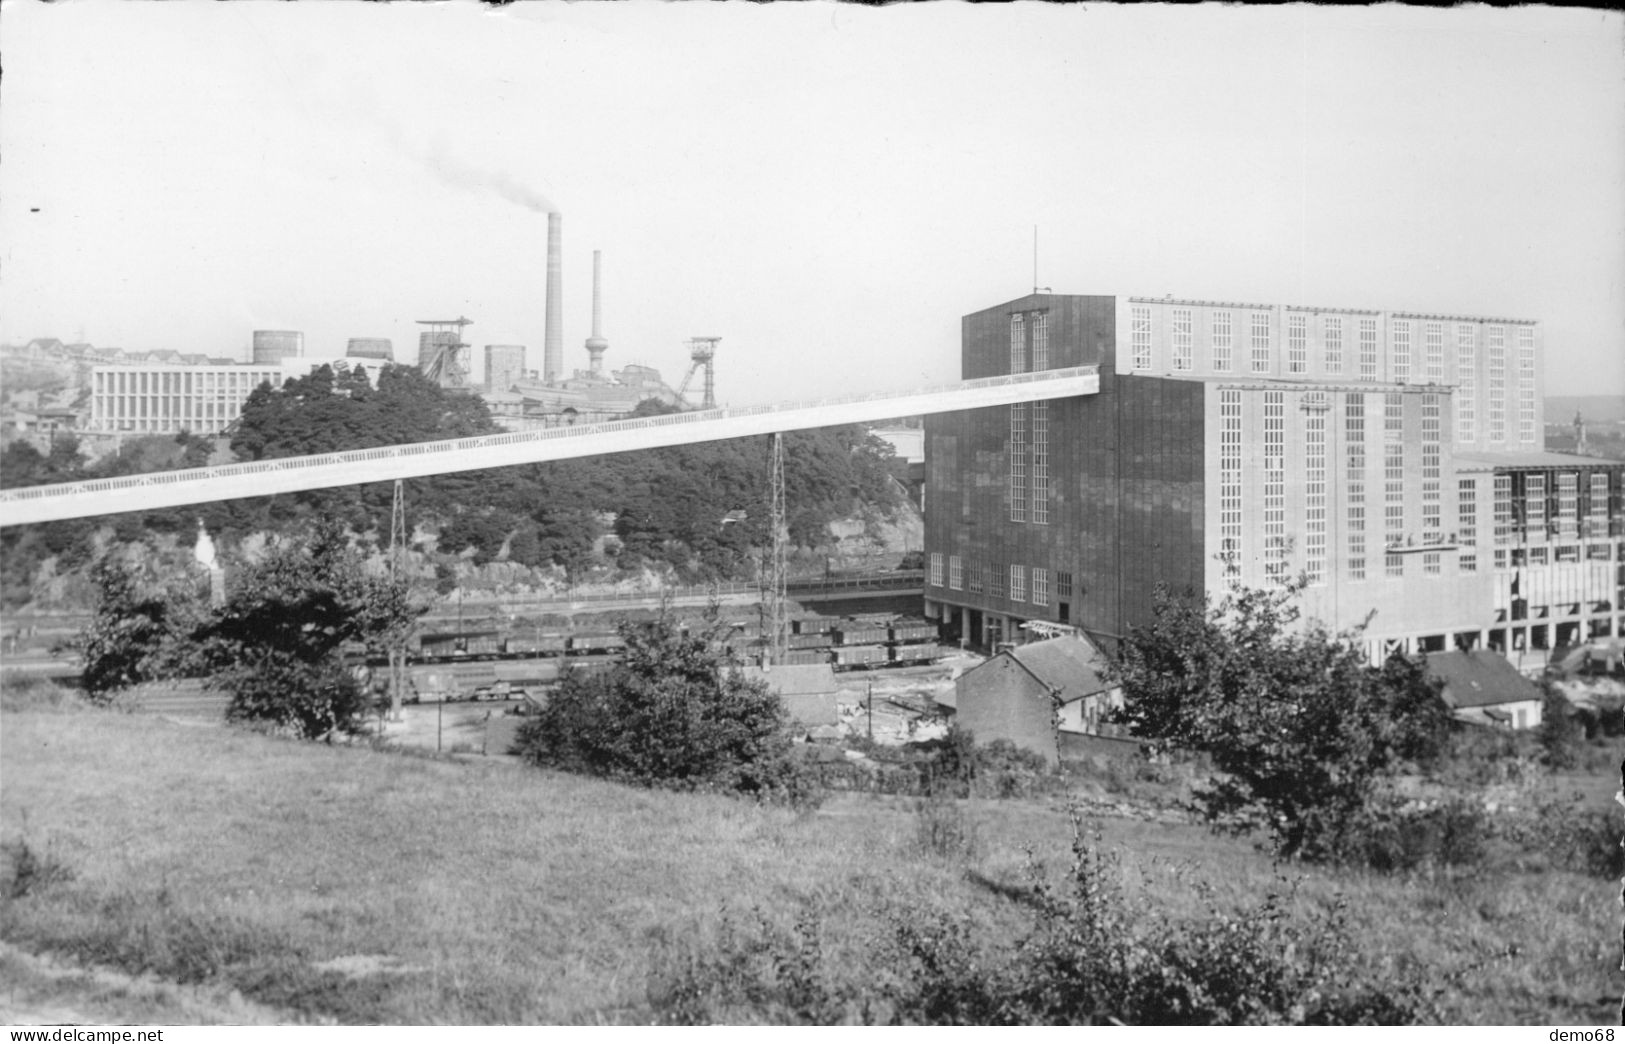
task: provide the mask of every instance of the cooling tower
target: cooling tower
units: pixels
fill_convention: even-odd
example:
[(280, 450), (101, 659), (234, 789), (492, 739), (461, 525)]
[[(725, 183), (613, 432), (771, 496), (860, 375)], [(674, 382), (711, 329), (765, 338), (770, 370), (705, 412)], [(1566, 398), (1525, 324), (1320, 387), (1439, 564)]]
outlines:
[(556, 383), (563, 373), (562, 320), (562, 305), (561, 214), (552, 211), (548, 217), (545, 335), (544, 341), (543, 382), (550, 385)]
[(255, 330), (252, 336), (252, 360), (254, 364), (265, 365), (275, 365), (288, 358), (303, 356), (303, 335), (301, 331), (276, 330)]

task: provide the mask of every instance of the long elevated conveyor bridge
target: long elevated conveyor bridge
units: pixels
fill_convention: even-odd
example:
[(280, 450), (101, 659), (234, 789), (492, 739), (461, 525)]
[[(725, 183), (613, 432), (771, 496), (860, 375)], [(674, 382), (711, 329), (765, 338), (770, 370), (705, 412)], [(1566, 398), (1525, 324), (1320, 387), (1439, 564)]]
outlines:
[(1100, 389), (1097, 367), (1075, 367), (974, 380), (898, 393), (881, 393), (776, 405), (717, 409), (587, 425), (485, 435), (455, 440), (408, 444), (60, 484), (0, 490), (0, 527), (426, 476), (903, 417), (1096, 394)]

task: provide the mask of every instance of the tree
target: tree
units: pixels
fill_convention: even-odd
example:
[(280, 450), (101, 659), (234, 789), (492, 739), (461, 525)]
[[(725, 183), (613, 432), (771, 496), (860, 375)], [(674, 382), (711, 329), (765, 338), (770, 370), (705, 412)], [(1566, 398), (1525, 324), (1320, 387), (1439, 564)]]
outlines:
[(1574, 719), (1574, 707), (1551, 680), (1544, 680), (1541, 685), (1543, 695), (1539, 736), (1543, 761), (1550, 769), (1559, 770), (1571, 768), (1578, 762), (1577, 746), (1582, 732), (1580, 723)]
[(196, 633), (216, 680), (231, 696), (230, 716), (239, 719), (268, 721), (309, 739), (355, 730), (367, 708), (367, 695), (342, 664), (341, 647), (355, 642), (375, 653), (385, 653), (392, 639), (408, 628), (419, 611), (410, 602), (406, 584), (367, 575), (336, 524), (328, 520), (318, 524), (308, 543), (283, 542), (238, 577), (223, 608)]
[(697, 634), (683, 633), (672, 618), (664, 616), (649, 624), (623, 624), (619, 631), (627, 644), (622, 659), (608, 672), (590, 675), (568, 674), (543, 711), (520, 728), (515, 744), (530, 764), (675, 789), (713, 789), (800, 800), (807, 795), (806, 778), (792, 762), (785, 707), (762, 683), (748, 681), (732, 669), (716, 621)]
[(169, 678), (188, 672), (191, 636), (202, 618), (203, 608), (195, 587), (174, 583), (164, 584), (146, 570), (107, 556), (94, 565), (91, 576), (99, 596), (92, 619), (78, 639), (84, 665), (81, 677), (83, 688), (95, 699), (107, 699), (117, 690), (147, 681)]
[(1123, 644), (1119, 669), (1125, 703), (1118, 719), (1152, 744), (1208, 753), (1218, 773), (1196, 795), (1209, 821), (1236, 829), (1266, 828), (1280, 856), (1312, 859), (1341, 859), (1358, 847), (1358, 831), (1374, 811), (1382, 781), (1405, 762), (1425, 763), (1438, 758), (1448, 730), (1448, 711), (1420, 661), (1396, 656), (1379, 668), (1369, 667), (1351, 635), (1333, 635), (1317, 625), (1298, 627), (1297, 584), (1269, 590), (1242, 589), (1214, 604), (1159, 589), (1151, 625), (1131, 630)]

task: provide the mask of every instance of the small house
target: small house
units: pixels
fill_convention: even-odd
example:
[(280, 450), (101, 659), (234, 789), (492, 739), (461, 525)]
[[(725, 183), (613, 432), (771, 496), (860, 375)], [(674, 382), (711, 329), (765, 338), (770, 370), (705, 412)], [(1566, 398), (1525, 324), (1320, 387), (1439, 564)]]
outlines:
[(1427, 674), (1443, 683), (1441, 696), (1457, 718), (1468, 722), (1519, 729), (1534, 728), (1540, 726), (1543, 695), (1539, 686), (1524, 676), (1503, 656), (1493, 650), (1475, 649), (1431, 653), (1427, 655)]
[(838, 687), (834, 672), (828, 663), (811, 664), (776, 664), (767, 668), (749, 666), (740, 668), (741, 675), (748, 680), (762, 682), (782, 700), (794, 722), (809, 727), (838, 724), (837, 699)]
[(1107, 680), (1106, 662), (1102, 653), (1083, 636), (1070, 635), (1008, 648), (964, 673), (956, 680), (953, 700), (957, 723), (982, 743), (1003, 739), (1042, 755), (1052, 766), (1059, 761), (1058, 733), (1098, 734), (1113, 730), (1103, 722), (1108, 711), (1120, 702), (1120, 690)]

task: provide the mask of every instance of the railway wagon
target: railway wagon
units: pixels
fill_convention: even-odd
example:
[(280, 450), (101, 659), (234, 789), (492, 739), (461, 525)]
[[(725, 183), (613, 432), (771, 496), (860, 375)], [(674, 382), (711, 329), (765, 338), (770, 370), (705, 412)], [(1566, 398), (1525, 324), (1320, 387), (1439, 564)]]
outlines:
[(830, 635), (826, 633), (805, 633), (788, 636), (788, 648), (800, 650), (824, 648), (830, 645)]
[(881, 644), (887, 641), (889, 636), (889, 629), (884, 626), (847, 626), (836, 632), (838, 643), (843, 646), (856, 646)]
[(866, 669), (888, 663), (888, 651), (884, 646), (869, 645), (867, 646), (843, 646), (834, 648), (835, 662), (837, 669)]
[(825, 635), (834, 630), (836, 622), (834, 619), (826, 617), (804, 617), (793, 621), (794, 630), (796, 635)]
[(932, 642), (936, 640), (938, 636), (937, 625), (929, 622), (911, 622), (907, 623), (899, 622), (891, 626), (891, 640), (898, 643)]
[(493, 668), (497, 681), (492, 690), (492, 694), (499, 697), (520, 698), (540, 696), (555, 687), (562, 673), (558, 660), (537, 659), (494, 663)]
[(917, 643), (893, 646), (890, 650), (890, 662), (895, 665), (917, 665), (934, 663), (950, 651), (933, 642), (930, 643)]
[(784, 656), (783, 663), (788, 666), (827, 664), (833, 661), (833, 653), (828, 649), (808, 649), (806, 650), (788, 650)]
[(426, 633), (419, 637), (418, 657), (423, 660), (441, 660), (467, 656), (493, 656), (499, 654), (502, 648), (502, 634), (497, 631)]
[(567, 646), (567, 636), (563, 634), (536, 634), (532, 635), (515, 635), (508, 638), (503, 652), (509, 656), (548, 655), (559, 655), (565, 653)]
[(487, 662), (424, 666), (416, 666), (408, 668), (408, 678), (411, 694), (408, 698), (410, 702), (449, 702), (476, 698), (476, 692), (491, 692), (499, 680), (492, 663)]
[(572, 655), (587, 655), (617, 652), (625, 648), (625, 641), (618, 633), (587, 633), (583, 634), (572, 634), (568, 639), (568, 652)]

